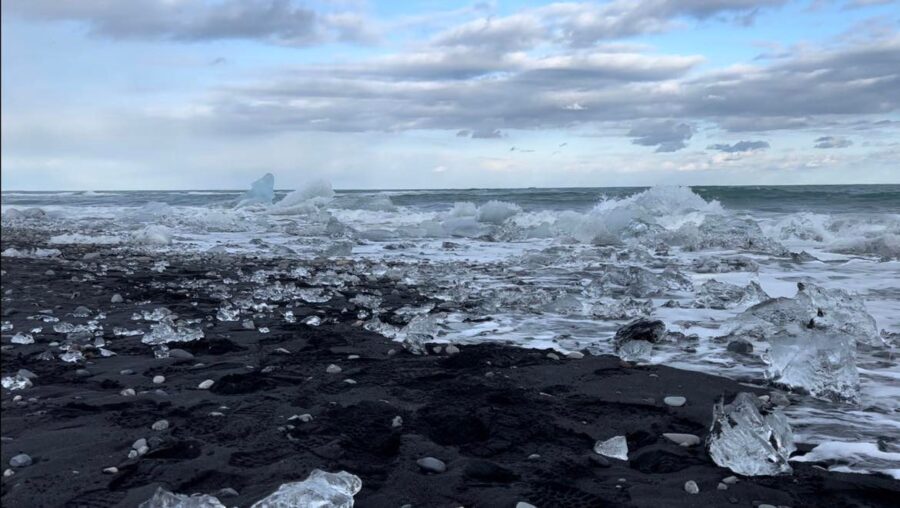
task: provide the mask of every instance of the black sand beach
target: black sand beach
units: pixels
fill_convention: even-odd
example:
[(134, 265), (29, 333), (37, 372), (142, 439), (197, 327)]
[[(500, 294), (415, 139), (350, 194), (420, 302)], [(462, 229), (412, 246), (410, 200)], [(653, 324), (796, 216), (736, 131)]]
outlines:
[[(378, 334), (365, 330), (350, 299), (359, 293), (382, 294), (383, 321), (398, 321), (397, 308), (424, 303), (414, 288), (382, 278), (362, 279), (341, 289), (328, 303), (280, 302), (251, 315), (257, 330), (214, 319), (221, 302), (213, 289), (230, 277), (229, 291), (253, 290), (249, 275), (260, 269), (290, 270), (299, 263), (212, 256), (203, 258), (167, 259), (169, 266), (155, 272), (153, 258), (73, 246), (54, 259), (2, 258), (3, 318), (16, 327), (3, 335), (2, 374), (7, 377), (24, 368), (36, 375), (33, 388), (2, 392), (2, 458), (5, 470), (12, 456), (26, 452), (34, 461), (2, 479), (2, 504), (6, 507), (92, 507), (137, 506), (160, 485), (174, 492), (216, 494), (227, 506), (248, 506), (285, 482), (303, 480), (312, 469), (352, 472), (364, 481), (355, 505), (362, 507), (512, 507), (523, 501), (538, 507), (665, 506), (890, 506), (900, 498), (900, 482), (882, 476), (832, 473), (812, 464), (794, 464), (793, 476), (741, 478), (720, 491), (716, 486), (732, 472), (714, 465), (703, 446), (681, 447), (661, 436), (665, 432), (707, 435), (714, 403), (743, 391), (767, 393), (726, 379), (660, 366), (631, 366), (614, 357), (555, 358), (545, 352), (497, 345), (464, 345), (451, 354), (434, 344), (429, 355), (414, 355)], [(130, 319), (133, 313), (164, 306), (182, 318), (203, 320), (204, 339), (170, 346), (185, 351), (159, 360), (139, 336), (114, 336), (114, 327), (148, 330), (150, 323)], [(82, 349), (87, 360), (77, 363), (40, 359), (51, 341), (65, 338), (34, 317), (49, 315), (78, 325), (101, 314), (105, 347), (117, 355), (103, 358), (92, 347)], [(591, 451), (596, 440), (626, 435), (630, 460), (604, 459)], [(10, 345), (9, 335), (42, 326), (34, 344)], [(416, 462), (432, 456), (447, 464), (443, 473), (425, 473)], [(320, 260), (304, 264), (311, 272), (342, 269), (339, 262)], [(150, 451), (128, 459), (133, 442), (144, 438)], [(672, 394), (687, 397), (684, 407), (668, 407), (662, 399)], [(3, 248), (29, 246), (4, 232)], [(320, 327), (300, 323), (311, 314), (322, 318)], [(79, 305), (92, 311), (86, 319), (71, 316)], [(684, 492), (688, 480), (697, 482), (699, 494)], [(298, 321), (290, 324), (281, 314), (292, 308)], [(165, 431), (150, 428), (162, 418), (170, 425)], [(207, 378), (215, 383), (208, 389), (197, 388)], [(110, 303), (117, 292), (124, 301)]]

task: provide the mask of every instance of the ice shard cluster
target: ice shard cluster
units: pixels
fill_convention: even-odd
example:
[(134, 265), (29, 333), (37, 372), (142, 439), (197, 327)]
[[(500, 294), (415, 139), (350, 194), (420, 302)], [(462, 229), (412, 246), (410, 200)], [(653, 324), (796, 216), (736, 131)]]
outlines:
[(775, 475), (792, 473), (792, 469), (788, 462), (789, 456), (796, 450), (793, 439), (793, 434), (785, 416), (779, 410), (764, 407), (757, 397), (747, 392), (743, 392), (738, 394), (730, 404), (726, 404), (722, 401), (715, 405), (713, 411), (713, 420), (707, 441), (707, 448), (711, 458), (718, 465), (745, 476)]

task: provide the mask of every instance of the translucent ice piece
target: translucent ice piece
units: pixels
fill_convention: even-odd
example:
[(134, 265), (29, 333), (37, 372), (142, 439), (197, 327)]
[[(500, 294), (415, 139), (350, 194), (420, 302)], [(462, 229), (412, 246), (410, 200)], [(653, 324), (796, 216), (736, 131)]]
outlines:
[(856, 363), (856, 348), (853, 339), (845, 335), (828, 332), (816, 329), (794, 327), (769, 338), (772, 347), (763, 358), (769, 365), (766, 375), (776, 382), (794, 388), (803, 389), (813, 396), (838, 401), (857, 402), (859, 398), (860, 381)]
[(193, 326), (181, 323), (173, 324), (169, 319), (158, 323), (151, 326), (151, 331), (143, 336), (142, 343), (150, 345), (156, 345), (174, 342), (188, 342), (198, 340), (204, 338), (204, 332), (198, 327)]
[(406, 349), (415, 354), (420, 354), (425, 352), (425, 343), (434, 339), (438, 332), (438, 320), (437, 315), (433, 314), (415, 316), (401, 331), (399, 335), (401, 336), (403, 345)]
[(621, 460), (628, 460), (627, 454), (628, 454), (627, 442), (625, 436), (616, 436), (606, 440), (597, 442), (594, 447), (594, 452), (601, 455)]
[(10, 339), (11, 343), (16, 344), (21, 344), (23, 345), (32, 344), (35, 342), (32, 334), (19, 332)]
[(758, 283), (754, 281), (744, 287), (711, 279), (700, 286), (695, 297), (694, 306), (698, 308), (726, 309), (748, 304), (755, 304), (770, 298)]
[(647, 361), (651, 357), (653, 345), (662, 341), (666, 334), (666, 328), (664, 322), (657, 320), (650, 320), (641, 318), (623, 326), (616, 333), (614, 340), (615, 353), (625, 361)]
[(746, 391), (738, 394), (730, 404), (718, 403), (713, 407), (713, 421), (707, 441), (707, 447), (711, 458), (718, 465), (729, 469), (736, 473), (747, 476), (774, 475), (791, 473), (792, 469), (788, 462), (789, 455), (796, 450), (793, 440), (793, 434), (785, 416), (777, 409), (759, 409), (760, 400)]
[(239, 207), (256, 204), (271, 204), (274, 198), (274, 177), (271, 173), (267, 173), (251, 184), (251, 188), (242, 196), (237, 206)]
[(277, 491), (252, 505), (252, 508), (291, 508), (295, 507), (316, 508), (352, 508), (354, 504), (353, 496), (361, 490), (362, 482), (359, 477), (343, 471), (336, 473), (330, 473), (316, 469), (312, 471), (307, 479), (303, 481), (282, 484)]
[(30, 379), (20, 374), (16, 374), (15, 376), (11, 376), (3, 377), (1, 382), (3, 388), (11, 391), (25, 389), (30, 387), (33, 385)]
[(140, 504), (138, 508), (226, 508), (216, 497), (208, 495), (195, 495), (191, 496), (173, 493), (158, 486), (152, 498)]

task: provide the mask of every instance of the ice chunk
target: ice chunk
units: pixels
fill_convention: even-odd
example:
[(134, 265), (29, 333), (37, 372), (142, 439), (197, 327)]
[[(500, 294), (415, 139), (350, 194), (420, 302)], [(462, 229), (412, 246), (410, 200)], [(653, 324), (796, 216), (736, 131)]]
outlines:
[(662, 296), (670, 291), (689, 290), (693, 288), (690, 279), (676, 269), (669, 267), (658, 274), (639, 266), (624, 266), (617, 264), (606, 265), (606, 270), (598, 281), (604, 288), (609, 287), (615, 291), (637, 298), (645, 298), (653, 296)]
[(598, 319), (615, 320), (625, 320), (634, 318), (638, 316), (648, 316), (652, 311), (653, 305), (651, 300), (639, 300), (627, 297), (621, 300), (605, 301), (598, 302), (591, 308), (591, 315)]
[(352, 508), (354, 504), (354, 495), (362, 489), (362, 482), (360, 478), (344, 471), (332, 473), (314, 469), (306, 480), (282, 484), (277, 491), (253, 504), (251, 508), (291, 508), (296, 507), (319, 508)]
[(251, 187), (240, 199), (236, 207), (240, 207), (257, 204), (262, 204), (266, 205), (271, 204), (274, 198), (274, 177), (271, 173), (267, 173), (251, 184)]
[(857, 402), (859, 398), (860, 381), (856, 363), (856, 349), (853, 339), (845, 335), (814, 329), (802, 328), (796, 325), (769, 338), (772, 347), (762, 358), (768, 363), (767, 376), (775, 382), (793, 388), (803, 389), (813, 396), (838, 401)]
[(188, 342), (198, 340), (204, 338), (204, 332), (197, 326), (182, 322), (175, 323), (171, 320), (165, 320), (151, 326), (151, 331), (143, 336), (142, 343), (150, 345), (159, 345), (174, 342)]
[(415, 354), (421, 354), (426, 352), (425, 347), (425, 343), (432, 340), (437, 336), (438, 330), (438, 319), (439, 315), (435, 314), (416, 315), (397, 335), (402, 338), (403, 347)]
[(744, 256), (724, 257), (707, 257), (695, 259), (692, 264), (693, 271), (699, 273), (719, 273), (748, 271), (753, 272), (758, 272), (760, 266), (755, 261)]
[(32, 381), (27, 377), (17, 373), (15, 376), (9, 376), (3, 377), (1, 383), (3, 388), (11, 391), (29, 388), (32, 386)]
[(798, 283), (798, 292), (794, 298), (774, 298), (753, 306), (737, 317), (732, 327), (731, 335), (744, 335), (764, 339), (780, 332), (790, 325), (795, 325), (843, 334), (859, 342), (873, 346), (883, 346), (883, 341), (878, 332), (874, 318), (866, 312), (863, 301), (841, 289), (826, 289), (810, 283)]
[(795, 450), (792, 431), (785, 416), (777, 409), (759, 408), (761, 403), (757, 397), (747, 392), (740, 392), (730, 404), (724, 404), (724, 400), (716, 404), (713, 409), (713, 420), (707, 442), (707, 447), (711, 458), (718, 465), (729, 469), (736, 473), (747, 476), (774, 475), (791, 473), (792, 469), (788, 462), (789, 455)]
[(216, 497), (208, 495), (196, 495), (190, 496), (173, 493), (159, 486), (153, 496), (148, 500), (140, 504), (138, 508), (226, 508)]
[(281, 200), (277, 202), (271, 211), (277, 213), (286, 213), (310, 211), (314, 211), (316, 207), (327, 203), (332, 200), (335, 194), (330, 183), (325, 180), (319, 180), (308, 183), (303, 187), (288, 194)]
[(594, 446), (594, 452), (600, 455), (626, 461), (628, 460), (628, 455), (627, 441), (624, 436), (616, 436), (604, 441), (597, 441)]
[(171, 230), (164, 226), (156, 225), (152, 225), (131, 233), (131, 241), (134, 243), (144, 245), (153, 245), (160, 246), (167, 245), (172, 243), (172, 237)]
[(693, 303), (694, 307), (699, 308), (724, 309), (750, 304), (755, 304), (770, 298), (758, 283), (754, 281), (744, 287), (711, 279), (701, 285)]
[(625, 361), (648, 361), (652, 352), (653, 345), (662, 341), (666, 334), (666, 325), (661, 321), (640, 318), (618, 329), (614, 338), (614, 343), (616, 354)]
[(232, 307), (229, 303), (219, 308), (216, 315), (217, 320), (222, 321), (238, 321), (240, 313), (240, 309)]
[(10, 339), (11, 343), (16, 344), (21, 344), (23, 345), (32, 344), (35, 342), (33, 336), (28, 333), (19, 332)]

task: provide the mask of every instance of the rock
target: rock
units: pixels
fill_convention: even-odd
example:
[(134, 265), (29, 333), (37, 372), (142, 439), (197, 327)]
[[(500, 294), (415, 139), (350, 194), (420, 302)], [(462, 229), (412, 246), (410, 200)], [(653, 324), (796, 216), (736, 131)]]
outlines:
[(572, 351), (567, 354), (566, 357), (570, 359), (582, 359), (584, 358), (584, 354), (579, 351)]
[(664, 398), (664, 402), (667, 406), (674, 407), (680, 407), (684, 406), (686, 402), (686, 398), (681, 396), (668, 396)]
[(312, 421), (313, 421), (313, 416), (311, 414), (305, 413), (307, 414), (296, 415), (292, 416), (287, 420), (290, 421), (298, 420), (304, 423), (308, 423)]
[(115, 474), (119, 472), (118, 468), (113, 466), (114, 467), (108, 467), (103, 469), (102, 472), (106, 474)]
[(663, 321), (640, 318), (620, 328), (614, 338), (614, 346), (616, 354), (625, 361), (631, 361), (648, 360), (651, 356), (653, 345), (662, 341), (666, 335), (666, 328)]
[(91, 372), (87, 369), (77, 369), (75, 372), (76, 376), (81, 377), (87, 377), (91, 376)]
[(110, 301), (115, 304), (120, 303), (122, 303), (124, 300), (122, 296), (117, 293), (112, 296)]
[(417, 459), (417, 463), (422, 470), (426, 472), (437, 473), (442, 473), (446, 471), (446, 464), (442, 461), (436, 458), (432, 457), (423, 457), (425, 458)]
[(748, 341), (741, 339), (737, 339), (728, 343), (727, 347), (727, 351), (740, 354), (749, 354), (753, 352), (753, 345)]
[(169, 422), (164, 419), (162, 419), (155, 422), (151, 425), (151, 429), (155, 431), (162, 431), (167, 430), (170, 426)]
[(327, 374), (338, 374), (342, 372), (342, 368), (334, 364), (330, 364), (326, 369)]
[(456, 354), (460, 352), (460, 349), (456, 346), (451, 344), (446, 346), (445, 351), (448, 355)]
[(717, 486), (717, 490), (724, 491), (724, 490), (728, 490), (728, 485), (724, 483), (720, 482)]
[(198, 385), (198, 388), (202, 390), (207, 390), (213, 386), (215, 382), (211, 379), (207, 379), (202, 382)]
[(255, 330), (256, 326), (253, 320), (251, 320), (247, 319), (242, 322), (242, 327), (245, 329), (251, 330)]
[(17, 375), (18, 375), (24, 378), (33, 380), (37, 378), (38, 376), (30, 370), (22, 368), (17, 371)]
[(391, 424), (392, 428), (397, 428), (402, 427), (403, 423), (403, 421), (402, 417), (398, 415), (393, 418)]
[(193, 359), (194, 355), (188, 351), (178, 348), (174, 348), (169, 350), (169, 357), (177, 359)]
[(555, 353), (551, 352), (546, 355), (549, 359), (558, 360), (561, 358)]
[(537, 508), (536, 506), (526, 502), (521, 501), (516, 504), (515, 508)]
[(727, 477), (722, 480), (722, 484), (723, 483), (730, 485), (735, 484), (739, 481), (737, 477), (732, 475)]
[(664, 433), (663, 436), (673, 442), (681, 446), (694, 446), (700, 443), (700, 439), (697, 435), (682, 433)]
[(14, 468), (20, 468), (30, 466), (33, 462), (32, 458), (28, 454), (22, 453), (12, 457), (9, 461), (9, 465)]
[(700, 491), (699, 487), (695, 481), (691, 480), (690, 480), (685, 483), (684, 488), (685, 491), (690, 494), (698, 494)]
[(147, 440), (144, 438), (140, 438), (133, 443), (132, 447), (134, 450), (138, 450), (142, 448), (147, 447)]
[(127, 388), (123, 390), (119, 393), (123, 396), (135, 396), (136, 394), (135, 390), (131, 388)]
[(157, 375), (153, 377), (152, 382), (155, 384), (161, 384), (165, 382), (166, 380), (167, 379), (163, 376), (161, 375)]

